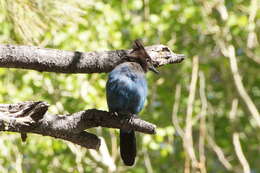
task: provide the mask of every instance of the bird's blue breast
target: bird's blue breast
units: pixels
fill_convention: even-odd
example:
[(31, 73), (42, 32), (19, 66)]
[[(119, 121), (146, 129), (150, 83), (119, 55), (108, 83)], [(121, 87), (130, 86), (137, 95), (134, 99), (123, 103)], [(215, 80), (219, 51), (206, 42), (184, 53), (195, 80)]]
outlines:
[[(139, 113), (142, 109), (147, 95), (147, 85), (145, 77), (143, 71), (137, 69), (127, 63), (123, 63), (115, 68), (112, 72), (110, 72), (106, 87), (107, 99), (108, 106), (110, 111), (114, 112), (131, 113), (135, 114)], [(139, 64), (135, 64), (138, 65), (139, 67)]]

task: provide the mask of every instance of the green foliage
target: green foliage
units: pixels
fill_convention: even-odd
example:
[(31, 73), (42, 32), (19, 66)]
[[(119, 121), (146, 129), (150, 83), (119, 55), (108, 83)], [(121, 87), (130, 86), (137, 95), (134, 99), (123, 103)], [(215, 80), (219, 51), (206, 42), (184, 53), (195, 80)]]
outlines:
[[(136, 1), (76, 0), (15, 0), (11, 1), (0, 0), (0, 44), (23, 44), (40, 46), (68, 50), (87, 51), (121, 49), (130, 48), (132, 40), (136, 38), (143, 38), (146, 45), (161, 43), (169, 46), (174, 52), (186, 54), (187, 59), (180, 64), (167, 66), (160, 68), (160, 77), (148, 73), (149, 87), (149, 97), (145, 107), (140, 116), (158, 126), (158, 133), (154, 136), (142, 134), (138, 135), (138, 159), (136, 165), (132, 168), (125, 168), (119, 158), (118, 149), (118, 131), (109, 129), (93, 129), (92, 131), (105, 138), (108, 150), (116, 165), (116, 172), (133, 172), (137, 173), (150, 172), (183, 172), (186, 154), (181, 136), (172, 124), (172, 109), (174, 102), (175, 90), (177, 85), (182, 86), (178, 116), (181, 128), (185, 128), (186, 122), (187, 106), (192, 69), (192, 60), (194, 56), (199, 56), (199, 69), (206, 77), (206, 95), (208, 106), (206, 117), (207, 134), (212, 137), (228, 158), (233, 167), (232, 173), (242, 169), (234, 150), (232, 134), (239, 131), (242, 148), (251, 168), (252, 172), (259, 172), (260, 152), (259, 148), (260, 138), (258, 133), (259, 129), (239, 94), (234, 83), (230, 67), (229, 59), (222, 55), (219, 41), (234, 45), (236, 53), (240, 74), (247, 92), (258, 109), (260, 105), (260, 47), (257, 41), (260, 37), (260, 14), (259, 5), (254, 5), (249, 1), (236, 0), (221, 2), (215, 1), (165, 0), (161, 1), (153, 0)], [(12, 103), (29, 100), (40, 100), (47, 101), (51, 106), (49, 111), (59, 114), (75, 112), (91, 108), (107, 110), (105, 95), (106, 74), (65, 74), (41, 73), (35, 71), (11, 69), (0, 69), (0, 103)], [(33, 135), (29, 135), (26, 144), (22, 143), (18, 134), (2, 133), (0, 140), (0, 172), (108, 172), (111, 165), (106, 165), (102, 158), (102, 151), (95, 154), (87, 150), (52, 138)], [(208, 172), (228, 172), (218, 159), (212, 148), (206, 140), (205, 148), (206, 166)], [(200, 86), (198, 81), (193, 110), (193, 118), (201, 113), (202, 102), (199, 93)], [(193, 125), (193, 136), (195, 152), (198, 157), (199, 131), (199, 120)], [(235, 123), (230, 120), (229, 115), (232, 105), (232, 100), (238, 98), (237, 119)], [(255, 7), (255, 18), (251, 15)]]

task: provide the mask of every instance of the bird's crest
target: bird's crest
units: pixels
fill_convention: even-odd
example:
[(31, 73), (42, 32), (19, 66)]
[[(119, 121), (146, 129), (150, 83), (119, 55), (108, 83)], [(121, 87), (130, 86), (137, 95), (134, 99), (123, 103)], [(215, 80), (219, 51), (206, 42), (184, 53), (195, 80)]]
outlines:
[(145, 73), (146, 72), (149, 70), (154, 71), (152, 72), (158, 73), (158, 72), (153, 65), (151, 57), (149, 55), (146, 51), (141, 40), (140, 39), (136, 39), (138, 40), (135, 40), (133, 46), (133, 50), (127, 55), (128, 61), (131, 61), (139, 63), (142, 67)]
[(133, 49), (130, 53), (129, 56), (135, 58), (151, 59), (147, 52), (146, 51), (142, 42), (140, 39), (138, 39), (134, 41), (133, 45)]

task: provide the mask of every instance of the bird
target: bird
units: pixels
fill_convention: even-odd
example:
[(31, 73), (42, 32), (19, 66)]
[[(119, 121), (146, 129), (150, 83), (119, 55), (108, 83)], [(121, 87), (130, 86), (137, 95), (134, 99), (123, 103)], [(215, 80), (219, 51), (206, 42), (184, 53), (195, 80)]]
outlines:
[[(137, 115), (143, 108), (147, 95), (147, 82), (145, 76), (149, 69), (150, 70), (156, 73), (159, 73), (153, 65), (152, 60), (148, 53), (146, 51), (141, 40), (135, 40), (133, 45), (133, 49), (126, 57), (126, 61), (118, 65), (109, 73), (108, 78), (106, 85), (106, 95), (109, 112), (113, 112), (117, 114), (120, 118), (130, 119), (133, 115)], [(130, 130), (120, 129), (120, 154), (123, 161), (126, 166), (131, 166), (135, 163), (135, 159), (137, 151), (136, 146), (136, 141), (135, 134), (134, 130)]]

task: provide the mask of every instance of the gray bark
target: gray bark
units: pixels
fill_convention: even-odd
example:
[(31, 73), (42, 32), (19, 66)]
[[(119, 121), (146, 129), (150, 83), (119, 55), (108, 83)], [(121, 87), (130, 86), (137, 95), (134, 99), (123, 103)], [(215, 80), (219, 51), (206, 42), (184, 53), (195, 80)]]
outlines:
[(100, 126), (102, 127), (123, 129), (132, 129), (141, 132), (151, 134), (155, 134), (156, 126), (140, 119), (135, 116), (128, 120), (124, 119), (120, 119), (118, 115), (104, 111), (93, 109), (88, 110), (79, 112), (69, 115), (52, 115), (45, 113), (48, 109), (48, 104), (44, 102), (34, 102), (31, 101), (27, 102), (23, 102), (15, 104), (0, 104), (0, 131), (5, 131), (18, 132), (22, 134), (31, 133), (40, 134), (40, 135), (49, 136), (69, 141), (71, 142), (90, 149), (98, 149), (100, 145), (100, 139), (96, 135), (83, 131), (86, 129)]
[[(117, 50), (111, 51), (89, 52), (68, 51), (36, 47), (34, 46), (0, 45), (0, 67), (9, 68), (16, 68), (31, 69), (39, 71), (51, 72), (64, 73), (97, 73), (108, 72), (112, 70), (115, 66), (125, 61), (125, 56), (132, 50)], [(167, 46), (161, 45), (154, 45), (152, 46), (145, 47), (146, 50), (151, 57), (153, 61), (154, 66), (157, 67), (167, 64), (178, 63), (184, 59), (184, 55), (178, 54), (173, 53)]]
[[(101, 126), (102, 127), (123, 129), (132, 129), (141, 132), (151, 134), (155, 133), (156, 126), (134, 116), (128, 120), (120, 119), (118, 115), (104, 111), (93, 109), (83, 111), (68, 115), (51, 115), (46, 113), (49, 105), (44, 102), (21, 102), (23, 103), (11, 104), (0, 104), (0, 131), (20, 132), (22, 140), (26, 140), (26, 133), (34, 133), (66, 140), (90, 149), (98, 149), (100, 145), (100, 140), (96, 135), (86, 132), (85, 129)], [(29, 46), (5, 45), (0, 45), (0, 67), (7, 68), (17, 68), (30, 69), (40, 71), (62, 73), (96, 73), (109, 72), (117, 65), (125, 61), (131, 50), (122, 50), (91, 52), (83, 52), (59, 50)], [(184, 60), (184, 55), (173, 53), (167, 46), (161, 45), (153, 45), (153, 46), (144, 47), (152, 60), (153, 65), (156, 67), (162, 66), (167, 64), (178, 63)]]

